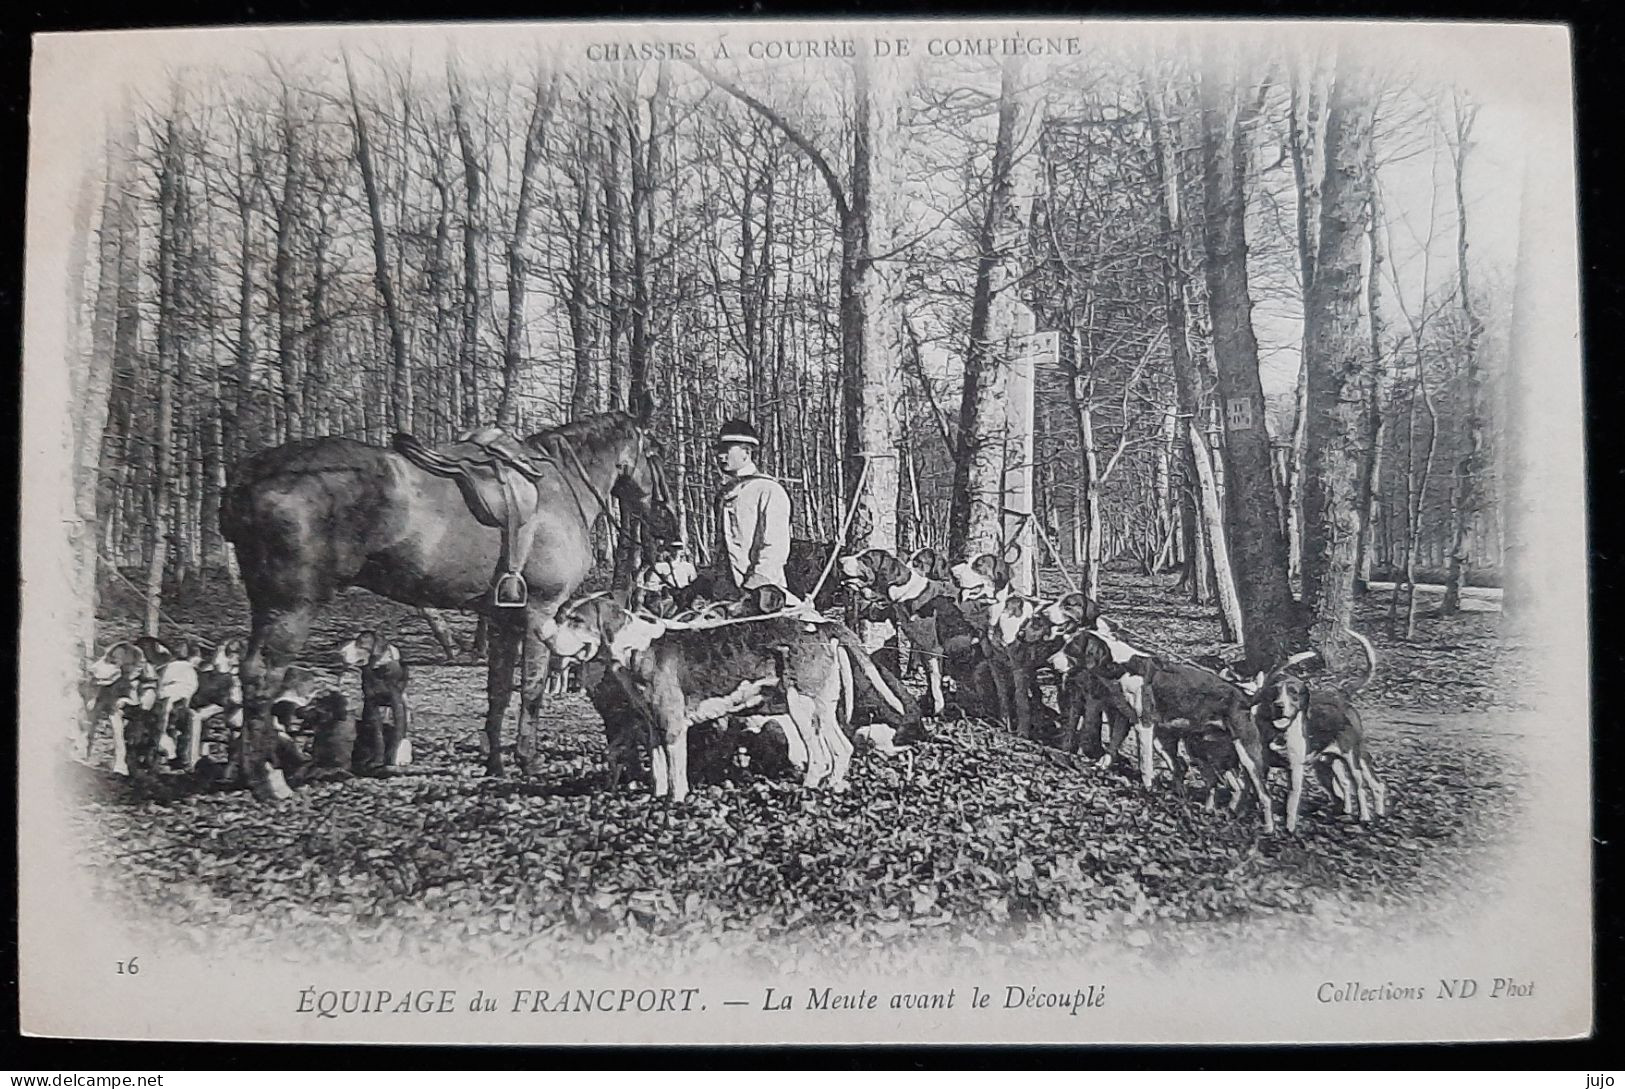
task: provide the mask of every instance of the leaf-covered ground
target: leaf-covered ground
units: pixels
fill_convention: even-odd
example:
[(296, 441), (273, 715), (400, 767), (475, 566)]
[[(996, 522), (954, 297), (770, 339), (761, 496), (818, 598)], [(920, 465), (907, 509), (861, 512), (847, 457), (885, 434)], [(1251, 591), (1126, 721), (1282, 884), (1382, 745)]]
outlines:
[[(1362, 622), (1379, 647), (1379, 678), (1359, 700), (1391, 801), (1390, 818), (1369, 827), (1331, 816), (1326, 799), (1310, 787), (1298, 835), (1263, 836), (1256, 814), (1211, 815), (1165, 786), (1143, 794), (1126, 759), (1109, 773), (1075, 769), (978, 723), (944, 724), (909, 769), (870, 754), (859, 756), (850, 793), (833, 795), (766, 780), (702, 787), (684, 806), (666, 807), (631, 789), (604, 790), (602, 725), (579, 694), (553, 702), (546, 719), (543, 770), (531, 781), (484, 779), (472, 744), (483, 709), (483, 668), (414, 665), (415, 766), (398, 776), (308, 786), (283, 807), (256, 807), (243, 792), (136, 794), (126, 782), (76, 764), (73, 818), (99, 893), (138, 919), (155, 919), (178, 942), (272, 941), (297, 927), (299, 955), (435, 961), (639, 963), (655, 947), (690, 963), (764, 961), (781, 970), (859, 954), (871, 968), (917, 966), (922, 958), (1036, 957), (1113, 950), (1155, 958), (1254, 959), (1297, 944), (1257, 940), (1283, 935), (1330, 945), (1444, 929), (1493, 890), (1498, 858), (1518, 820), (1521, 745), (1504, 712), (1518, 704), (1492, 611), (1424, 621), (1417, 643), (1401, 645), (1383, 635), (1386, 595), (1375, 595)], [(1222, 653), (1211, 611), (1183, 603), (1169, 587), (1120, 574), (1106, 586), (1111, 615), (1170, 653)], [(367, 624), (392, 623), (409, 656), (434, 661), (422, 623), (362, 594)], [(357, 620), (352, 609), (317, 636), (332, 641)], [(107, 767), (105, 742), (92, 762)]]

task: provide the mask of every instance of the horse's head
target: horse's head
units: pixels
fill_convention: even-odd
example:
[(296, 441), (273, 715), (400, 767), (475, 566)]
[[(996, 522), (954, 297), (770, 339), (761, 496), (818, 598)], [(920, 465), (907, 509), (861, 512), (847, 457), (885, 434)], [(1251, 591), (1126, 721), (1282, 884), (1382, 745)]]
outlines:
[(671, 541), (680, 537), (678, 521), (666, 477), (664, 451), (651, 429), (652, 401), (644, 395), (637, 398), (629, 414), (632, 439), (626, 446), (612, 490), (614, 497), (627, 504), (649, 527), (651, 533), (658, 541)]

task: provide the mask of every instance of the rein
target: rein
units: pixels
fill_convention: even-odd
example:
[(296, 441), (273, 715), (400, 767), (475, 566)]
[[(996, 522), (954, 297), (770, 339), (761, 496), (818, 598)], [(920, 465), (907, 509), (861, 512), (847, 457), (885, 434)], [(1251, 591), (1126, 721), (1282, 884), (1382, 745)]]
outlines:
[[(562, 436), (556, 439), (557, 443), (567, 454), (572, 468), (590, 494), (597, 502), (617, 539), (622, 535), (621, 520), (616, 517), (611, 499), (595, 485), (571, 442)], [(667, 492), (662, 471), (651, 455), (647, 455), (653, 481), (650, 496), (651, 504), (660, 503), (666, 498)], [(634, 465), (646, 457), (644, 446), (646, 438), (643, 428), (639, 427), (635, 429), (637, 444), (633, 460)], [(572, 483), (571, 492), (590, 535), (592, 519), (588, 518), (583, 504)], [(546, 451), (548, 458), (556, 463), (557, 457), (550, 451)]]

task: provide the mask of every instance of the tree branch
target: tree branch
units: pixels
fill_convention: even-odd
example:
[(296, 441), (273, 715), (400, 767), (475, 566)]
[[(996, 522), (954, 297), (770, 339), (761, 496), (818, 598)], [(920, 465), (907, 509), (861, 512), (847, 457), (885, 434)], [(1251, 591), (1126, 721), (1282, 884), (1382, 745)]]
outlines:
[(797, 147), (807, 155), (828, 186), (843, 222), (850, 213), (845, 191), (838, 177), (818, 148), (776, 111), (735, 84), (696, 61), (688, 60), (687, 64), (712, 83), (751, 108), (777, 128)]

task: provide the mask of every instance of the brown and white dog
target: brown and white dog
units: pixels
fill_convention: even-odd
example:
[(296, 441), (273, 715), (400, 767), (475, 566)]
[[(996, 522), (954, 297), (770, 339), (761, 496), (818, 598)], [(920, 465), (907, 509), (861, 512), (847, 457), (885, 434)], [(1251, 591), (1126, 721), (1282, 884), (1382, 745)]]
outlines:
[(1386, 815), (1386, 787), (1376, 773), (1368, 748), (1360, 715), (1349, 698), (1370, 682), (1376, 671), (1376, 653), (1368, 639), (1351, 629), (1345, 629), (1363, 648), (1368, 662), (1364, 678), (1347, 689), (1309, 683), (1292, 668), (1314, 655), (1297, 655), (1286, 665), (1257, 676), (1253, 705), (1255, 721), (1266, 737), (1280, 737), (1282, 762), (1290, 775), (1285, 821), (1288, 832), (1296, 829), (1306, 770), (1312, 770), (1326, 795), (1341, 803), (1342, 814), (1357, 812), (1362, 824)]
[(856, 593), (871, 595), (881, 603), (887, 619), (895, 623), (908, 640), (911, 648), (923, 655), (932, 715), (940, 715), (944, 707), (943, 672), (945, 661), (965, 675), (956, 679), (962, 688), (969, 683), (979, 655), (975, 654), (978, 634), (960, 610), (951, 584), (926, 576), (919, 567), (904, 563), (885, 549), (870, 548), (854, 556), (843, 556), (839, 562), (843, 581)]
[(1006, 728), (1025, 738), (1032, 738), (1033, 698), (1037, 654), (1031, 640), (1023, 640), (1024, 625), (1038, 613), (1038, 602), (1014, 591), (1011, 567), (1021, 556), (1020, 544), (1012, 542), (999, 554), (987, 552), (950, 568), (963, 607), (974, 624), (977, 613), (984, 609), (982, 643), (992, 674), (1000, 717)]
[(1103, 717), (1109, 723), (1112, 738), (1124, 738), (1137, 717), (1137, 712), (1127, 703), (1119, 681), (1126, 671), (1115, 661), (1105, 642), (1093, 630), (1084, 629), (1073, 632), (1047, 662), (1060, 680), (1061, 707), (1060, 726), (1064, 750), (1098, 759), (1105, 755), (1101, 729)]
[[(377, 632), (368, 630), (358, 634), (339, 648), (338, 655), (345, 668), (359, 671), (363, 696), (359, 743), (364, 752), (378, 755), (380, 763), (391, 766), (411, 764), (410, 709), (405, 695), (410, 673), (397, 647)], [(383, 726), (386, 711), (390, 725)]]
[(158, 744), (165, 759), (174, 758), (180, 747), (170, 726), (176, 707), (186, 709), (188, 724), (183, 732), (189, 747), (193, 733), (190, 716), (191, 704), (199, 689), (199, 667), (202, 659), (201, 650), (191, 640), (180, 638), (168, 643), (147, 635), (136, 640), (155, 678), (158, 713), (157, 720), (160, 725)]
[[(1106, 646), (1127, 705), (1132, 709), (1139, 750), (1142, 787), (1150, 790), (1154, 777), (1154, 747), (1161, 747), (1177, 775), (1183, 766), (1171, 748), (1185, 738), (1197, 742), (1192, 747), (1199, 756), (1204, 753), (1206, 740), (1230, 744), (1246, 782), (1259, 797), (1266, 831), (1274, 832), (1274, 817), (1265, 787), (1266, 757), (1261, 734), (1253, 713), (1253, 699), (1242, 689), (1201, 666), (1167, 662), (1121, 639), (1103, 618), (1096, 622), (1094, 632)], [(1122, 741), (1122, 735), (1114, 735), (1100, 764), (1108, 767)]]
[(660, 617), (672, 617), (692, 605), (694, 599), (707, 588), (700, 584), (700, 574), (689, 553), (687, 546), (679, 542), (668, 542), (661, 547), (639, 573), (632, 590), (630, 604), (633, 609)]
[(128, 774), (125, 728), (125, 710), (136, 704), (139, 695), (138, 686), (143, 676), (149, 672), (144, 652), (133, 642), (121, 641), (111, 645), (87, 667), (87, 678), (81, 692), (86, 705), (83, 741), (85, 760), (89, 759), (95, 739), (103, 722), (110, 724), (113, 737), (113, 773), (121, 775)]
[(931, 547), (923, 547), (913, 551), (908, 560), (909, 566), (927, 578), (944, 583), (953, 582), (952, 564), (942, 555)]
[(839, 705), (850, 707), (854, 662), (845, 652), (832, 624), (780, 616), (703, 630), (668, 630), (666, 621), (634, 615), (610, 594), (594, 594), (565, 604), (546, 640), (552, 653), (583, 661), (602, 655), (654, 731), (650, 743), (655, 796), (681, 802), (688, 794), (686, 734), (691, 725), (758, 708), (773, 694), (781, 697), (794, 732), (807, 754), (803, 785), (844, 789), (853, 747), (840, 728)]
[(234, 637), (221, 641), (197, 671), (198, 686), (190, 701), (186, 742), (180, 753), (182, 767), (191, 770), (202, 757), (202, 732), (204, 723), (217, 716), (227, 715), (234, 729), (240, 729), (242, 722), (243, 695), (239, 671), (245, 641)]

